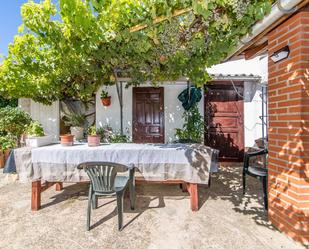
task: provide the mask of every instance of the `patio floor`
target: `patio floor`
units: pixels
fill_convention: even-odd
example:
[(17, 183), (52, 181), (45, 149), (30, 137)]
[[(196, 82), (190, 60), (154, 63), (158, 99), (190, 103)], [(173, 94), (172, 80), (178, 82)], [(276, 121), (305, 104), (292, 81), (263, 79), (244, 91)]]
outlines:
[(0, 248), (135, 248), (161, 248), (247, 248), (278, 248), (283, 249), (304, 248), (275, 229), (268, 223), (262, 205), (261, 185), (258, 181), (252, 178), (248, 181), (248, 190), (246, 195), (243, 199), (241, 184), (241, 167), (226, 167), (213, 177), (211, 189), (204, 189), (200, 187), (200, 199), (201, 207), (199, 211), (195, 213), (191, 212), (187, 193), (183, 193), (178, 186), (158, 185), (143, 185), (137, 187), (137, 195), (136, 210), (130, 211), (127, 198), (125, 202), (124, 221), (126, 225), (122, 232), (118, 232), (117, 228), (116, 205), (114, 198), (99, 199), (99, 209), (94, 211), (92, 215), (93, 228), (89, 233), (85, 229), (87, 197), (87, 186), (83, 184), (66, 184), (63, 192), (57, 192), (52, 188), (43, 193), (42, 198), (43, 209), (37, 212), (30, 212), (30, 184), (9, 183), (4, 175), (0, 172), (0, 225), (1, 231)]

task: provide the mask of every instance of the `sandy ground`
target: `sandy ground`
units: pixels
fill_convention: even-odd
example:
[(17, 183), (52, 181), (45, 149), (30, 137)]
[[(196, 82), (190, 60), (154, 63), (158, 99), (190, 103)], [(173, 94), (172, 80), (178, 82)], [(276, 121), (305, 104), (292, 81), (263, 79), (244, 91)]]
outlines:
[(99, 208), (92, 213), (92, 230), (88, 232), (85, 229), (87, 197), (87, 184), (66, 184), (63, 191), (57, 193), (53, 187), (43, 193), (42, 201), (43, 207), (39, 212), (30, 212), (30, 184), (25, 184), (8, 182), (5, 176), (0, 171), (0, 225), (1, 231), (0, 248), (93, 248), (147, 248), (151, 249), (206, 248), (253, 248), (292, 249), (303, 248), (270, 225), (262, 206), (261, 184), (252, 177), (248, 182), (248, 192), (243, 198), (242, 194), (240, 168), (227, 167), (223, 169), (213, 177), (211, 189), (199, 188), (200, 211), (194, 213), (190, 211), (188, 194), (181, 191), (179, 186), (157, 185), (146, 185), (138, 186), (137, 193), (136, 210), (130, 211), (128, 199), (125, 200), (125, 208), (124, 219), (125, 227), (121, 233), (117, 229), (116, 203), (114, 198), (104, 198), (99, 200)]

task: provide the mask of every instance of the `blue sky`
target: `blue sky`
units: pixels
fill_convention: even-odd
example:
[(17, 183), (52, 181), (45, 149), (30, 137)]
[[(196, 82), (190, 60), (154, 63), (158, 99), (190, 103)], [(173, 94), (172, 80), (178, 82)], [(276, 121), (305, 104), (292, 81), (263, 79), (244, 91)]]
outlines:
[(28, 2), (28, 0), (2, 0), (0, 4), (0, 54), (4, 55), (8, 54), (7, 53), (8, 44), (12, 42), (14, 38), (15, 35), (18, 34), (17, 30), (22, 21), (20, 13), (20, 8), (23, 3)]

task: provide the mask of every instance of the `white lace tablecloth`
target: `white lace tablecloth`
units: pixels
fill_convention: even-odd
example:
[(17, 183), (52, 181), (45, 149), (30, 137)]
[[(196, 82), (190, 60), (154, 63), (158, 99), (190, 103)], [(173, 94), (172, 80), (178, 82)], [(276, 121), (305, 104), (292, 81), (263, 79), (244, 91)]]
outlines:
[(21, 181), (32, 180), (37, 180), (71, 182), (78, 182), (88, 180), (88, 178), (83, 171), (77, 169), (77, 165), (83, 162), (106, 161), (114, 162), (126, 165), (130, 168), (134, 167), (138, 169), (146, 180), (158, 180), (177, 179), (192, 183), (208, 184), (209, 172), (216, 172), (218, 168), (217, 163), (217, 150), (198, 144), (137, 144), (129, 143), (127, 144), (113, 144), (103, 145), (96, 147), (90, 147), (86, 144), (79, 144), (69, 147), (64, 147), (59, 144), (30, 149), (28, 148), (23, 148), (15, 150), (15, 154), (16, 170)]

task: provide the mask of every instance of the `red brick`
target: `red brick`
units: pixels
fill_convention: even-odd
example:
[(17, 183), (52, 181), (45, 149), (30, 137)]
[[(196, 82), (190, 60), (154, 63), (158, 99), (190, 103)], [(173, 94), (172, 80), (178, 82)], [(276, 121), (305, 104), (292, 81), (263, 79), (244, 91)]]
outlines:
[(280, 230), (286, 233), (291, 237), (298, 241), (305, 242), (309, 242), (309, 135), (308, 126), (309, 128), (309, 82), (308, 78), (309, 58), (309, 11), (300, 11), (293, 15), (268, 34), (268, 47), (269, 55), (288, 44), (290, 48), (290, 54), (288, 58), (277, 63), (273, 63), (270, 59), (268, 64), (269, 76), (269, 158), (268, 162), (269, 176), (268, 180), (269, 192), (269, 217), (272, 223)]

